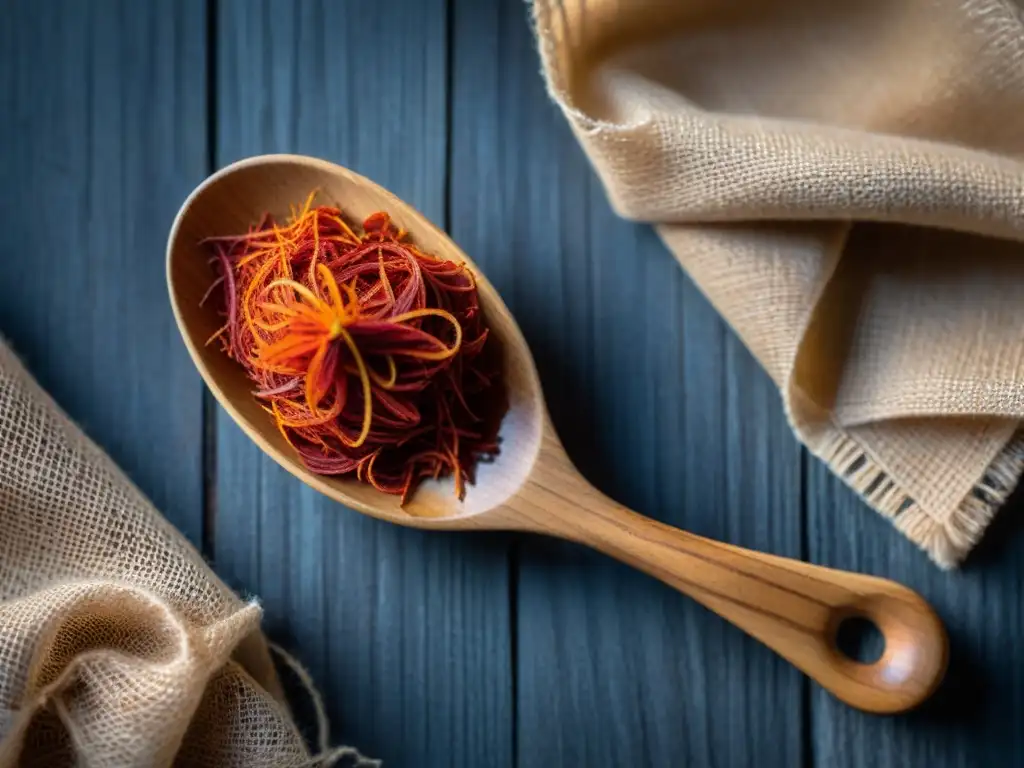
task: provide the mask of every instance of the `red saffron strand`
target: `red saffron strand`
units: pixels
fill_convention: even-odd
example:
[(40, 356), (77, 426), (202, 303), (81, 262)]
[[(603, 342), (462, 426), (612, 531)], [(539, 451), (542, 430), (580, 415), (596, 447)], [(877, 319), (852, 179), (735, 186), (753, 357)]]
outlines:
[(336, 206), (313, 206), (313, 193), (282, 227), (268, 214), (245, 234), (205, 239), (218, 274), (206, 297), (219, 296), (226, 323), (209, 341), (219, 340), (224, 352), (243, 366), (255, 386), (254, 393), (309, 471), (329, 475), (351, 475), (385, 493), (399, 494), (403, 505), (422, 479), (453, 476), (456, 496), (461, 500), (479, 462), (493, 458), (498, 452), (497, 428), (506, 403), (498, 355), (480, 310), (475, 278), (466, 266), (421, 252), (383, 211), (367, 217), (359, 234)]

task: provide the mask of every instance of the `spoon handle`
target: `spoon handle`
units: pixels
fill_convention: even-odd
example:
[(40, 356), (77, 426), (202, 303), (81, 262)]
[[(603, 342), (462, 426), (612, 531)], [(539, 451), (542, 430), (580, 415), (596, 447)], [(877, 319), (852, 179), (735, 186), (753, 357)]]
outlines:
[[(544, 528), (546, 533), (583, 543), (637, 568), (683, 592), (769, 646), (845, 703), (873, 713), (894, 713), (910, 709), (926, 699), (941, 682), (947, 663), (947, 639), (943, 624), (926, 601), (907, 587), (886, 579), (832, 569), (712, 541), (638, 515), (589, 488), (571, 501), (566, 495), (560, 495), (561, 508), (543, 521), (530, 514), (536, 528)], [(836, 645), (838, 627), (843, 620), (859, 616), (878, 626), (886, 645), (881, 657), (873, 663), (860, 663), (846, 656)]]

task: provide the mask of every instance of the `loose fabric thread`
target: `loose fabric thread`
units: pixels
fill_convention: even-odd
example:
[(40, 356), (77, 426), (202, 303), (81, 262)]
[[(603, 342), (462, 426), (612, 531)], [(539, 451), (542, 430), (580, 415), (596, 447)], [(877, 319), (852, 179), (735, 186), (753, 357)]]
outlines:
[(318, 749), (317, 754), (310, 759), (307, 765), (328, 767), (334, 765), (343, 758), (353, 759), (352, 768), (379, 768), (383, 765), (381, 761), (368, 758), (352, 747), (331, 747), (329, 743), (330, 724), (322, 697), (310, 674), (298, 660), (279, 645), (271, 642), (267, 644), (297, 677), (314, 706)]

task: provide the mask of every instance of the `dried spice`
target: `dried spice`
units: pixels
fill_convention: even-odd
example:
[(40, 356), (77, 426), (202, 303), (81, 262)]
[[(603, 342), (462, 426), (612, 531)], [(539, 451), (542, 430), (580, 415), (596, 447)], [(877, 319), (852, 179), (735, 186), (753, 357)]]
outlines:
[(493, 457), (498, 452), (497, 424), (506, 402), (499, 360), (480, 309), (475, 278), (466, 266), (424, 253), (382, 212), (371, 215), (357, 232), (339, 208), (313, 204), (315, 192), (281, 226), (268, 214), (245, 234), (205, 239), (219, 275), (204, 299), (218, 295), (226, 322), (209, 341), (219, 341), (225, 353), (240, 363), (257, 386), (254, 392), (306, 467), (318, 474), (353, 475), (381, 491), (401, 495), (403, 504), (422, 479), (453, 476), (456, 495), (461, 499), (479, 461)]

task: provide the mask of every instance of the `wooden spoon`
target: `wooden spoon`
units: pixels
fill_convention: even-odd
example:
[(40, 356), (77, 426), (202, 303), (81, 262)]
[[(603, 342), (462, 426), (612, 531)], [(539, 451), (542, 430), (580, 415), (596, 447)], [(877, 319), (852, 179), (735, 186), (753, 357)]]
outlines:
[[(769, 646), (847, 704), (879, 714), (907, 710), (927, 698), (941, 681), (947, 662), (947, 641), (943, 625), (928, 604), (915, 592), (889, 580), (830, 569), (712, 541), (638, 515), (600, 493), (579, 474), (564, 451), (549, 418), (532, 355), (516, 323), (495, 289), (451, 240), (417, 211), (373, 182), (337, 165), (301, 156), (273, 155), (242, 160), (212, 175), (188, 197), (174, 221), (167, 248), (167, 280), (177, 324), (197, 368), (222, 406), (263, 450), (299, 479), (335, 500), (364, 513), (398, 524), (434, 529), (505, 529), (545, 534), (583, 543), (640, 569), (687, 594)], [(199, 241), (206, 236), (242, 233), (266, 211), (281, 216), (317, 188), (323, 201), (336, 204), (358, 220), (378, 210), (387, 211), (425, 251), (469, 265), (478, 277), (480, 300), (493, 332), (502, 342), (510, 408), (502, 424), (502, 452), (494, 464), (483, 464), (463, 503), (456, 500), (448, 483), (427, 483), (403, 509), (395, 498), (356, 481), (313, 474), (305, 469), (251, 394), (253, 387), (240, 367), (207, 341), (223, 319), (199, 303), (215, 276)], [(885, 639), (884, 653), (872, 664), (857, 663), (836, 648), (839, 623), (860, 616), (877, 625)]]

